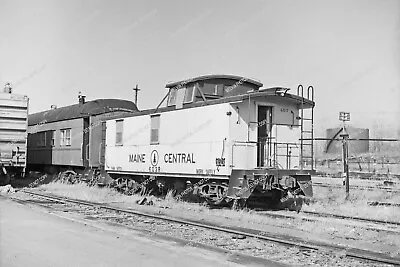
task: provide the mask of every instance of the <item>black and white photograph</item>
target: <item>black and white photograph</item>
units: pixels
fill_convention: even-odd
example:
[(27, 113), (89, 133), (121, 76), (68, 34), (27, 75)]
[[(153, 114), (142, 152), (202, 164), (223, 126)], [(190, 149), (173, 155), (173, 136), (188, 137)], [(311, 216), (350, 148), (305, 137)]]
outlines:
[(383, 267), (400, 266), (400, 0), (59, 0), (0, 0), (0, 267), (162, 267), (255, 266), (276, 267), (299, 266)]

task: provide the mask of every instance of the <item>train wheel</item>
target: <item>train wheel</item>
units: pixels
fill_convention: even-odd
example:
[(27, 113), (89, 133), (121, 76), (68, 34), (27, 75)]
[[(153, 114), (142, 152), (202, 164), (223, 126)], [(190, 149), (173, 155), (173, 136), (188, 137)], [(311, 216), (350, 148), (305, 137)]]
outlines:
[(206, 200), (208, 204), (214, 206), (220, 205), (225, 201), (228, 190), (228, 185), (224, 183), (219, 184), (214, 182), (212, 183), (208, 183), (203, 185), (198, 188), (198, 194)]
[(117, 191), (122, 193), (125, 192), (125, 191), (127, 187), (127, 179), (123, 177), (120, 177), (115, 180), (114, 186)]

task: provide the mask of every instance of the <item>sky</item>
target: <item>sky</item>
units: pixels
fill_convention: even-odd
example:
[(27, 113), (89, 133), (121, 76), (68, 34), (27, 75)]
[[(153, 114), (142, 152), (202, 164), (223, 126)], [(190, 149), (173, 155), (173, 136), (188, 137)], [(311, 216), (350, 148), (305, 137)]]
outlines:
[(338, 0), (332, 1), (310, 0), (295, 1), (281, 0), (206, 0), (202, 1), (180, 0), (123, 0), (109, 1), (95, 0), (0, 0), (0, 87), (10, 81), (16, 94), (27, 95), (30, 99), (30, 113), (46, 110), (52, 105), (63, 106), (77, 103), (79, 90), (83, 92), (89, 101), (100, 98), (116, 98), (134, 100), (133, 88), (137, 83), (140, 89), (138, 104), (139, 109), (155, 108), (166, 93), (165, 84), (205, 74), (232, 74), (257, 79), (267, 87), (279, 86), (292, 88), (291, 92), (296, 93), (297, 84), (313, 85), (315, 89), (315, 123), (317, 135), (323, 136), (325, 129), (339, 126), (338, 115), (340, 111), (351, 112), (351, 125), (376, 131), (384, 129), (386, 137), (400, 136), (400, 0)]

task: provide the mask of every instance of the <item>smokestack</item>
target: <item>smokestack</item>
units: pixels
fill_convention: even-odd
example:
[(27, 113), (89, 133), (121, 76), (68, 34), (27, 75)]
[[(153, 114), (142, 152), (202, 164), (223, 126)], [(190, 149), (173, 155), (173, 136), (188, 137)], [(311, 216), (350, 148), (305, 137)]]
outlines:
[(81, 90), (80, 92), (79, 90), (78, 99), (79, 104), (85, 104), (85, 100), (86, 96), (82, 94)]
[(10, 83), (8, 82), (7, 82), (4, 87), (4, 92), (7, 93), (11, 94), (12, 92), (12, 88)]

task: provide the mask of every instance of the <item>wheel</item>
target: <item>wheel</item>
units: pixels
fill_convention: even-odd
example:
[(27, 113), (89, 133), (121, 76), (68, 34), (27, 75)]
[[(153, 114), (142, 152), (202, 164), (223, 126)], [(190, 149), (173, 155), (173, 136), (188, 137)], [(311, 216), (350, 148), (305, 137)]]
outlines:
[(225, 183), (219, 184), (213, 182), (213, 183), (204, 184), (198, 188), (198, 194), (206, 200), (209, 205), (214, 206), (218, 206), (224, 203), (225, 198), (226, 200), (226, 195), (228, 191), (228, 187)]

